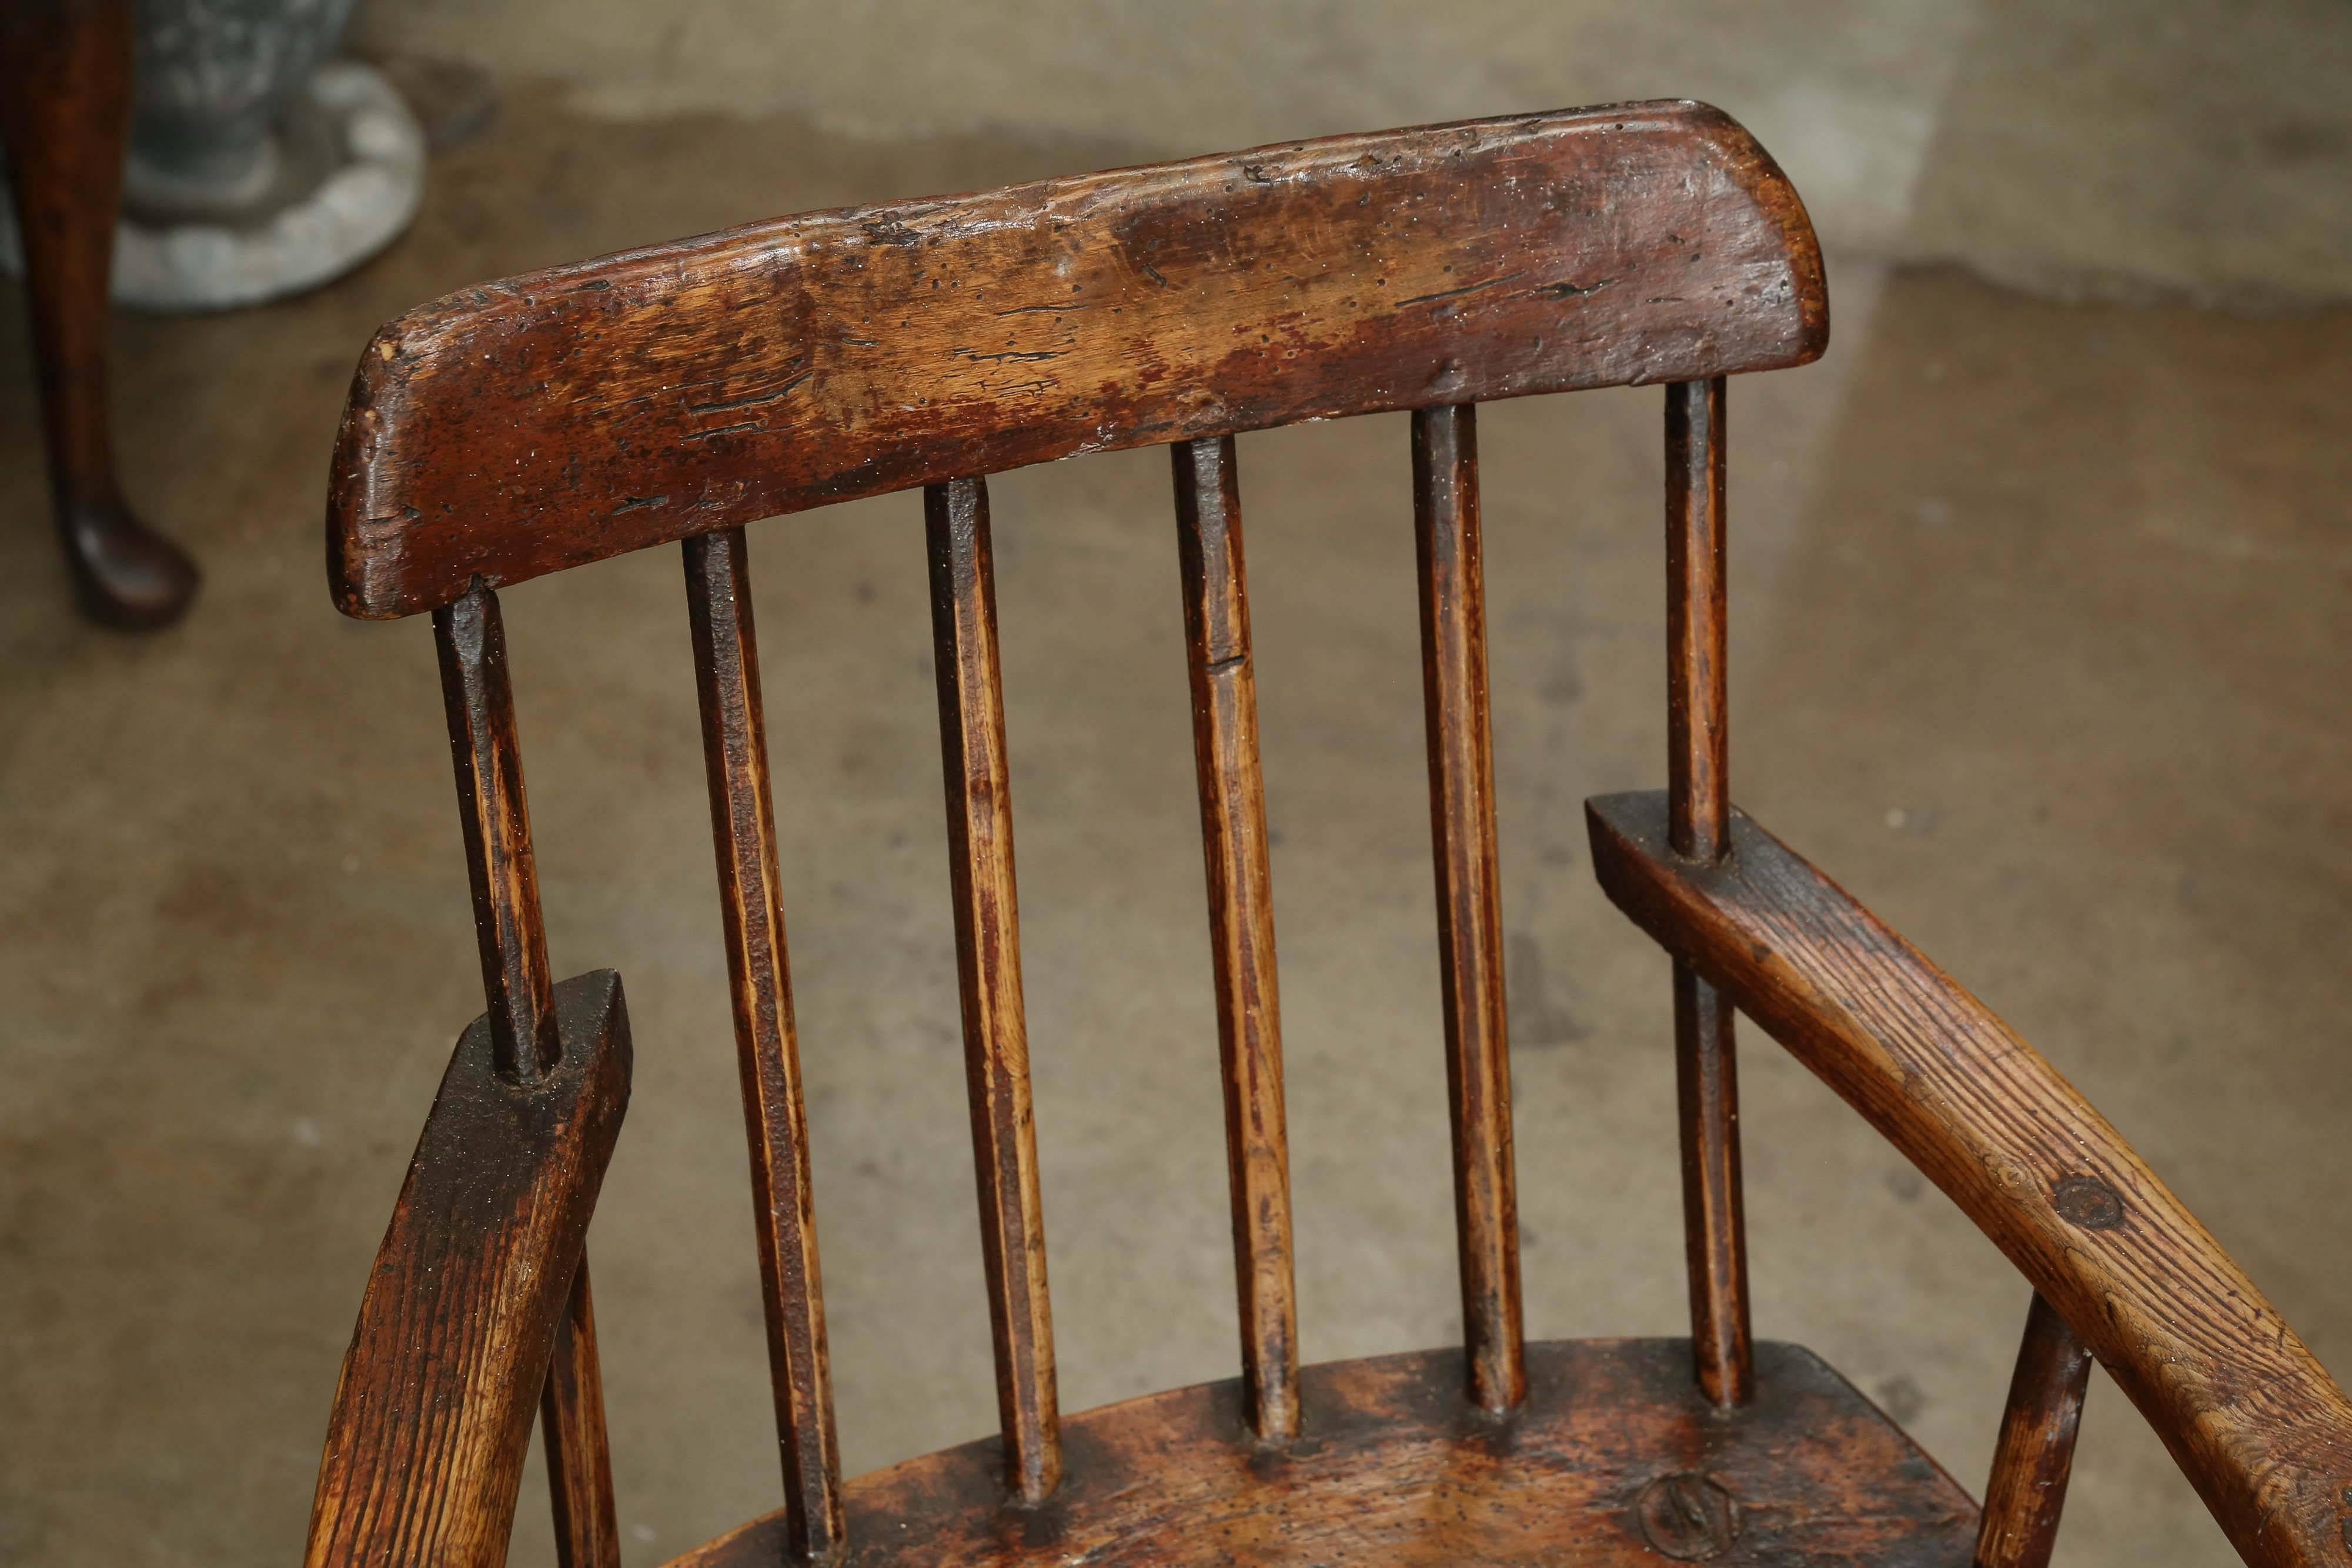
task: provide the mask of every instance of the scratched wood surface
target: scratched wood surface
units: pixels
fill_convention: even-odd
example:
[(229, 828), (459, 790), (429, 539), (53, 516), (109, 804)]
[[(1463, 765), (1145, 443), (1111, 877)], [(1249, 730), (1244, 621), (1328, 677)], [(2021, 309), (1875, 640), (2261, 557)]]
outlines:
[(1772, 836), (1735, 810), (1725, 861), (1702, 865), (1672, 852), (1663, 793), (1602, 796), (1586, 804), (1596, 873), (1608, 895), (1654, 938), (1717, 987), (1838, 1092), (1957, 1202), (2068, 1322), (2155, 1427), (2245, 1561), (2271, 1568), (2343, 1568), (2352, 1523), (2352, 1405), (2248, 1278), (2116, 1131), (2052, 1066), (1965, 989)]
[(547, 1455), (551, 1502), (559, 1568), (620, 1568), (620, 1547), (608, 1437), (604, 1424), (601, 1359), (596, 1339), (590, 1270), (583, 1251), (575, 1269), (564, 1309), (555, 1327), (541, 1403), (541, 1440)]
[(329, 571), (338, 605), (355, 616), (394, 617), (455, 599), (478, 573), (491, 586), (781, 513), (1096, 451), (1193, 439), (1320, 417), (1777, 368), (1813, 360), (1827, 343), (1827, 302), (1818, 251), (1801, 202), (1769, 156), (1728, 117), (1702, 104), (1652, 102), (1325, 140), (950, 197), (807, 214), (465, 289), (388, 323), (362, 357), (332, 465)]
[[(368, 1285), (337, 1389), (314, 1503), (305, 1568), (370, 1568), (428, 1563), (453, 1568), (497, 1568), (505, 1561), (529, 1434), (584, 1248), (585, 1231), (628, 1099), (632, 1050), (619, 976), (603, 969), (553, 988), (562, 1059), (536, 1082), (523, 1085), (497, 1069), (488, 1019), (478, 1019), (461, 1037), (420, 1141)], [(610, 1501), (596, 1500), (568, 1522), (566, 1545), (593, 1547)], [(572, 1362), (569, 1410), (586, 1410), (580, 1363)], [(565, 1432), (586, 1436), (580, 1422), (567, 1420)], [(596, 1568), (593, 1553), (575, 1568)]]
[(803, 1088), (793, 1007), (747, 541), (740, 529), (689, 538), (682, 552), (748, 1145), (773, 1404), (795, 1555), (822, 1559), (836, 1549), (842, 1531), (839, 1467)]
[(434, 613), (436, 645), (491, 1035), (500, 1071), (530, 1082), (553, 1065), (560, 1050), (551, 1002), (552, 981), (544, 934), (500, 605), (494, 592), (478, 586)]
[(1490, 1412), (1508, 1409), (1524, 1395), (1522, 1302), (1509, 1058), (1504, 990), (1503, 925), (1496, 820), (1475, 408), (1455, 406), (1415, 412), (1412, 422), (1413, 491), (1433, 852), (1460, 1283), (1471, 1398)]
[(1267, 824), (1262, 772), (1235, 444), (1227, 436), (1171, 447), (1218, 1028), (1244, 1385), (1253, 1430), (1269, 1441), (1295, 1437), (1299, 1424), (1298, 1357), (1288, 1150)]
[[(1668, 777), (1671, 841), (1677, 853), (1712, 860), (1723, 851), (1728, 808), (1727, 423), (1727, 385), (1720, 377), (1668, 386), (1664, 398)], [(1672, 978), (1686, 1274), (1696, 1368), (1703, 1388), (1720, 1405), (1739, 1405), (1752, 1395), (1751, 1342), (1734, 1009), (1679, 961)]]
[(2092, 1360), (2092, 1354), (2046, 1299), (2037, 1292), (2032, 1297), (2004, 1411), (1982, 1509), (1974, 1568), (2047, 1568), (2061, 1522)]
[[(1759, 1398), (1738, 1412), (1717, 1413), (1692, 1385), (1686, 1341), (1601, 1340), (1527, 1346), (1528, 1398), (1512, 1416), (1490, 1416), (1465, 1399), (1459, 1350), (1428, 1351), (1307, 1368), (1304, 1436), (1290, 1445), (1259, 1445), (1247, 1437), (1238, 1381), (1169, 1392), (1072, 1417), (1065, 1427), (1070, 1463), (1063, 1491), (1045, 1509), (1005, 1501), (992, 1442), (973, 1443), (892, 1467), (850, 1483), (851, 1565), (874, 1568), (1217, 1565), (1221, 1568), (1497, 1568), (1703, 1561), (1726, 1565), (1867, 1563), (1876, 1568), (1965, 1568), (1975, 1534), (1977, 1511), (1963, 1491), (1879, 1412), (1808, 1351), (1776, 1343), (1759, 1344)], [(673, 1568), (763, 1568), (773, 1563), (782, 1521), (772, 1516), (678, 1558)]]
[(983, 1256), (998, 1385), (1004, 1477), (1018, 1495), (1034, 1500), (1052, 1493), (1061, 1471), (1057, 1385), (1020, 958), (1017, 890), (987, 493), (983, 480), (972, 479), (929, 486), (925, 498), (938, 696), (963, 1038)]

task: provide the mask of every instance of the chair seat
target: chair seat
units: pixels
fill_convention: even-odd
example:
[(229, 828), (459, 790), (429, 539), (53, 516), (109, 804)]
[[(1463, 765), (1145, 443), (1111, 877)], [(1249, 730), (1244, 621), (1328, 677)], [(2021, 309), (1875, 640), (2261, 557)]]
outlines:
[[(1031, 1508), (1006, 1500), (1000, 1441), (992, 1437), (897, 1464), (847, 1487), (852, 1564), (1118, 1568), (1192, 1564), (1345, 1565), (1655, 1564), (1663, 1560), (1965, 1568), (1972, 1557), (1978, 1510), (1965, 1492), (1881, 1412), (1810, 1351), (1774, 1343), (1756, 1346), (1757, 1400), (1737, 1412), (1716, 1412), (1696, 1390), (1687, 1340), (1640, 1339), (1530, 1343), (1527, 1403), (1509, 1418), (1488, 1418), (1465, 1399), (1460, 1350), (1427, 1351), (1315, 1366), (1303, 1373), (1306, 1435), (1285, 1449), (1261, 1448), (1246, 1435), (1237, 1380), (1145, 1396), (1065, 1420), (1066, 1477), (1055, 1498)], [(784, 1558), (782, 1513), (755, 1521), (679, 1559), (677, 1568), (769, 1568)]]

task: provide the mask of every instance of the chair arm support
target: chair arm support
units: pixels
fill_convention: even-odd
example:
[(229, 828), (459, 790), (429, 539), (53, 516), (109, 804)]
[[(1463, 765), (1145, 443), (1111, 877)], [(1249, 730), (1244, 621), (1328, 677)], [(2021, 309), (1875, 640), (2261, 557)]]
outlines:
[(488, 1017), (470, 1025), (457, 1042), (371, 1276), (336, 1393), (306, 1548), (306, 1568), (499, 1568), (506, 1558), (521, 1471), (559, 1320), (584, 1249), (585, 1232), (629, 1096), (631, 1045), (620, 977), (606, 969), (562, 982), (554, 992), (563, 1053), (557, 1069), (527, 1089), (495, 1072)]
[(2156, 1429), (2245, 1561), (2270, 1568), (2351, 1563), (2352, 1404), (2240, 1269), (2105, 1119), (2044, 1060), (1965, 989), (1778, 840), (1735, 810), (1729, 855), (1714, 865), (1684, 861), (1668, 848), (1666, 796), (1650, 793), (1599, 797), (1586, 803), (1596, 874), (1611, 899), (1664, 947), (1689, 963), (1848, 1102), (1952, 1198), (2066, 1319)]

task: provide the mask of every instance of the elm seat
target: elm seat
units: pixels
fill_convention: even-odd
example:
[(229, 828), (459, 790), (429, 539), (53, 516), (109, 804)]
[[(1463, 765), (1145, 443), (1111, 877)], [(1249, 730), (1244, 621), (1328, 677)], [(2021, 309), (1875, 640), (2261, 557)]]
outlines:
[[(1272, 1448), (1250, 1440), (1238, 1380), (1152, 1396), (1069, 1418), (1062, 1430), (1069, 1467), (1053, 1499), (1034, 1508), (1006, 1508), (999, 1443), (993, 1437), (904, 1462), (852, 1481), (846, 1489), (851, 1561), (872, 1565), (1084, 1563), (1104, 1567), (1368, 1561), (1397, 1565), (1655, 1563), (1660, 1556), (1685, 1561), (1872, 1563), (1891, 1568), (1969, 1563), (1978, 1511), (1964, 1491), (1848, 1384), (1808, 1351), (1770, 1342), (1757, 1345), (1759, 1398), (1728, 1413), (1713, 1406), (1693, 1380), (1685, 1339), (1533, 1343), (1527, 1347), (1528, 1399), (1507, 1417), (1489, 1416), (1463, 1397), (1459, 1352), (1427, 1351), (1307, 1367), (1300, 1383), (1310, 1418), (1301, 1439)], [(788, 1555), (787, 1522), (781, 1511), (679, 1558), (680, 1568), (765, 1568)]]
[[(2055, 1536), (2090, 1361), (2096, 1356), (2158, 1430), (2247, 1563), (2284, 1567), (2352, 1563), (2352, 1406), (2256, 1289), (2106, 1122), (1983, 1005), (1729, 802), (1725, 713), (1726, 378), (1805, 364), (1827, 347), (1827, 287), (1804, 207), (1762, 149), (1717, 110), (1664, 101), (1346, 137), (952, 197), (808, 214), (468, 288), (388, 323), (363, 354), (333, 461), (327, 553), (336, 602), (353, 616), (434, 615), (488, 1009), (461, 1037), (376, 1262), (336, 1396), (307, 1551), (310, 1565), (503, 1563), (533, 1418), (544, 1426), (560, 1556), (572, 1568), (619, 1562), (584, 1234), (628, 1099), (630, 1041), (620, 977), (602, 970), (556, 984), (546, 956), (498, 592), (533, 577), (661, 543), (681, 545), (742, 1082), (783, 1506), (678, 1560), (693, 1564), (1313, 1564), (1822, 1563), (2041, 1568)], [(1241, 1376), (1064, 1418), (1059, 1408), (1025, 1039), (986, 475), (1087, 451), (1171, 448), (1233, 1203)], [(924, 489), (959, 977), (1000, 1435), (842, 1482), (749, 580), (747, 524), (844, 499)], [(1521, 1308), (1479, 528), (1476, 404), (1506, 396), (1664, 382), (1669, 683), (1667, 789), (1586, 805), (1602, 891), (1672, 955), (1690, 1337), (1526, 1344)], [(1465, 1343), (1299, 1367), (1277, 986), (1235, 435), (1305, 420), (1410, 410), (1437, 916)], [(1806, 1351), (1750, 1341), (1737, 1106), (1735, 1008), (1825, 1079), (1994, 1239), (2034, 1290), (1982, 1510), (1879, 1412)]]

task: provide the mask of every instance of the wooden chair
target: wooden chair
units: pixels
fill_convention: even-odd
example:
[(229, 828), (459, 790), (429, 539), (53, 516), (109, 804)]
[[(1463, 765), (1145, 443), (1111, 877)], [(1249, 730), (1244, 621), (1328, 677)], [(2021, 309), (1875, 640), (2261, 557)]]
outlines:
[[(682, 1558), (686, 1563), (1628, 1563), (1674, 1560), (2026, 1565), (2048, 1559), (2092, 1356), (2152, 1422), (2249, 1563), (2345, 1564), (2352, 1534), (2352, 1408), (2250, 1281), (2097, 1113), (1971, 996), (1727, 800), (1725, 706), (1725, 377), (1809, 362), (1826, 346), (1826, 294), (1815, 240), (1796, 193), (1737, 123), (1698, 104), (1645, 103), (1310, 142), (961, 196), (805, 215), (471, 288), (393, 321), (365, 352), (334, 462), (328, 549), (335, 600), (353, 616), (435, 615), (489, 1009), (461, 1038), (371, 1281), (336, 1399), (310, 1538), (310, 1563), (500, 1563), (537, 1403), (566, 1564), (618, 1562), (583, 1236), (627, 1095), (629, 1042), (619, 978), (607, 971), (553, 984), (545, 955), (496, 589), (621, 552), (682, 542), (751, 1152), (785, 1506)], [(1226, 1110), (1243, 1375), (1065, 1418), (1059, 1414), (1025, 1044), (985, 475), (1074, 454), (1152, 444), (1171, 448)], [(920, 485), (925, 494), (962, 1018), (1003, 1435), (842, 1482), (838, 1466), (743, 529), (751, 520)], [(1298, 1366), (1276, 971), (1234, 434), (1382, 410), (1412, 410), (1428, 743), (1465, 1346)], [(1667, 789), (1588, 804), (1596, 869), (1606, 894), (1672, 954), (1692, 1334), (1688, 1339), (1523, 1344), (1483, 621), (1475, 404), (1502, 396), (1664, 383), (1671, 736)], [(1810, 1353), (1749, 1340), (1733, 1047), (1734, 1007), (1781, 1040), (1953, 1198), (2035, 1287), (1984, 1509)]]

